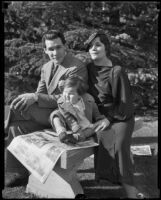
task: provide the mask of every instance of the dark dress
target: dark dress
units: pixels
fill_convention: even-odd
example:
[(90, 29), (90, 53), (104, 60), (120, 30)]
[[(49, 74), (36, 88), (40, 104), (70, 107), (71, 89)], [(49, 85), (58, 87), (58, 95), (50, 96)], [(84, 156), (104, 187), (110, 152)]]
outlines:
[(101, 113), (105, 115), (110, 122), (110, 126), (105, 130), (98, 134), (97, 135), (100, 144), (98, 149), (96, 153), (95, 165), (96, 179), (106, 179), (114, 183), (124, 183), (128, 184), (133, 185), (133, 163), (132, 165), (130, 150), (131, 138), (134, 126), (134, 109), (133, 105), (132, 94), (130, 84), (127, 76), (123, 68), (119, 66), (95, 66), (93, 62), (87, 65), (89, 81), (89, 92), (94, 98), (96, 102)]

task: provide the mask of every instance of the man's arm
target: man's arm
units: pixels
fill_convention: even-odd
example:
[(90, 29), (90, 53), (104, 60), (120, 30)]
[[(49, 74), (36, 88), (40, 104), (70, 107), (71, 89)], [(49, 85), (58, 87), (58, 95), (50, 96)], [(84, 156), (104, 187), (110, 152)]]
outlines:
[(39, 107), (55, 108), (57, 107), (56, 98), (55, 99), (54, 95), (49, 95), (47, 90), (45, 78), (45, 65), (41, 70), (41, 77), (39, 82), (38, 85), (37, 89), (35, 93), (37, 104), (38, 102)]
[(38, 84), (38, 87), (35, 93), (27, 93), (19, 95), (18, 97), (14, 99), (10, 106), (10, 107), (20, 111), (27, 111), (27, 110), (33, 103), (37, 102), (40, 107), (52, 108), (56, 108), (57, 106), (56, 100), (54, 96), (52, 95), (48, 95), (47, 88), (46, 89), (45, 75), (44, 67), (45, 67), (44, 65), (41, 70), (41, 76), (40, 80)]
[(35, 93), (37, 100), (37, 104), (38, 102), (39, 107), (43, 107), (46, 108), (44, 107), (49, 108), (57, 108), (57, 101), (55, 97), (53, 96), (55, 95), (51, 95), (40, 93)]
[(47, 92), (47, 91), (45, 79), (45, 66), (43, 66), (41, 70), (41, 75), (38, 85), (36, 92), (37, 93), (49, 94)]

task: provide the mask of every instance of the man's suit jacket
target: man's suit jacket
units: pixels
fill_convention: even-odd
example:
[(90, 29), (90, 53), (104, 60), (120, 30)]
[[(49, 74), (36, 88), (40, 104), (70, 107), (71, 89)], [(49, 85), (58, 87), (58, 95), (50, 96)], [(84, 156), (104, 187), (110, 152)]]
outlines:
[(55, 67), (53, 61), (51, 60), (42, 67), (41, 72), (41, 79), (40, 79), (36, 93), (38, 97), (38, 103), (39, 107), (54, 108), (55, 108), (57, 99), (59, 96), (60, 92), (58, 87), (59, 81), (64, 80), (69, 77), (73, 75), (78, 75), (82, 77), (85, 82), (87, 82), (88, 76), (88, 75), (86, 67), (82, 61), (75, 57), (70, 53), (67, 53), (64, 59), (60, 65), (58, 67), (52, 79), (51, 80), (51, 72), (53, 67)]
[(29, 110), (21, 112), (21, 115), (18, 111), (14, 111), (14, 113), (9, 111), (9, 114), (7, 119), (5, 123), (5, 129), (8, 130), (9, 125), (10, 127), (10, 122), (15, 121), (15, 117), (16, 115), (16, 120), (19, 120), (17, 124), (20, 124), (20, 120), (33, 120), (37, 122), (42, 125), (49, 125), (49, 121), (48, 120), (49, 116), (52, 111), (52, 110), (57, 108), (57, 97), (59, 96), (60, 92), (58, 88), (58, 84), (60, 80), (64, 80), (68, 77), (74, 75), (78, 75), (82, 77), (87, 83), (87, 70), (84, 64), (78, 59), (69, 53), (65, 56), (65, 57), (63, 61), (59, 66), (51, 81), (52, 82), (49, 82), (51, 74), (52, 69), (54, 65), (53, 61), (51, 60), (42, 67), (41, 74), (41, 79), (40, 79), (36, 93), (38, 97), (38, 104), (36, 103), (32, 104), (28, 109)]

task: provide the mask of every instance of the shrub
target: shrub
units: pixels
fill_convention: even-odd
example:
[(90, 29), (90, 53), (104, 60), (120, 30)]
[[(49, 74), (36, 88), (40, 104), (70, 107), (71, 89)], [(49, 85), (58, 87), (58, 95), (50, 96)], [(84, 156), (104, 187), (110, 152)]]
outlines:
[(91, 33), (93, 31), (85, 28), (79, 28), (81, 29), (70, 30), (72, 31), (67, 31), (65, 34), (65, 38), (67, 42), (67, 44), (69, 48), (77, 51), (77, 50), (81, 51), (85, 50), (84, 43), (87, 39)]
[[(126, 34), (122, 34), (114, 36), (109, 35), (108, 31), (105, 31), (108, 35), (111, 42), (111, 58), (114, 64), (119, 65), (125, 68), (129, 76), (130, 81), (133, 87), (135, 104), (139, 106), (155, 106), (158, 102), (158, 96), (157, 89), (158, 75), (155, 71), (157, 64), (157, 56), (156, 52), (147, 52), (136, 45), (132, 38)], [(28, 43), (20, 39), (14, 39), (10, 40), (5, 40), (5, 69), (8, 70), (8, 78), (5, 79), (6, 90), (5, 93), (5, 103), (9, 104), (12, 98), (16, 95), (25, 92), (32, 92), (36, 89), (38, 81), (40, 77), (40, 71), (43, 64), (47, 62), (48, 58), (44, 56), (43, 50), (40, 44)], [(89, 36), (95, 29), (90, 30), (83, 28), (79, 28), (79, 29), (68, 31), (64, 34), (69, 48), (75, 55), (78, 58), (84, 62), (87, 63), (91, 61), (89, 54), (85, 50), (84, 43)]]

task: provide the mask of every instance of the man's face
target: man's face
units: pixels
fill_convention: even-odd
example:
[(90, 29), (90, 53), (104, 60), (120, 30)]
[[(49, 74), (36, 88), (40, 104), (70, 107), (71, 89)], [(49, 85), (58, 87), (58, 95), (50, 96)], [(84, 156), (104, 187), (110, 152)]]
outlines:
[(62, 42), (60, 38), (55, 38), (57, 39), (49, 40), (45, 40), (45, 42), (46, 48), (44, 49), (45, 53), (49, 56), (50, 59), (54, 61), (55, 64), (60, 64), (64, 58), (65, 54), (66, 54), (66, 50), (65, 46)]

